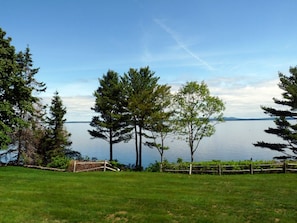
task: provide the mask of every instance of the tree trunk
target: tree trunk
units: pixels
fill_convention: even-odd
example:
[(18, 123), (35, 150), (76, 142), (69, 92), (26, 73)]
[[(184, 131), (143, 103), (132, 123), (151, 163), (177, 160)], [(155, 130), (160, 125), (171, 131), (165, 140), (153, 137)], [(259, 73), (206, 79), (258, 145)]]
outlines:
[(135, 144), (136, 154), (136, 158), (135, 167), (137, 168), (139, 164), (138, 161), (139, 163), (138, 156), (139, 156), (138, 153), (138, 138), (137, 131), (137, 127), (135, 124), (134, 128), (135, 134)]
[(18, 133), (18, 142), (17, 157), (17, 162), (16, 160), (18, 166), (20, 164), (20, 160), (22, 145), (22, 141), (21, 143), (22, 139), (21, 140), (22, 136), (21, 138), (22, 134), (22, 130), (19, 129), (17, 135)]
[(109, 135), (109, 142), (110, 146), (109, 144), (110, 148), (110, 159), (108, 160), (112, 161), (113, 159), (113, 148), (112, 135), (112, 131), (110, 128)]
[(164, 150), (162, 150), (161, 155), (160, 169), (160, 173), (161, 172), (163, 171), (163, 156)]
[(194, 152), (193, 147), (193, 143), (192, 141), (190, 149), (191, 151), (191, 162), (195, 161), (194, 160)]
[(142, 170), (142, 127), (139, 127), (139, 170)]

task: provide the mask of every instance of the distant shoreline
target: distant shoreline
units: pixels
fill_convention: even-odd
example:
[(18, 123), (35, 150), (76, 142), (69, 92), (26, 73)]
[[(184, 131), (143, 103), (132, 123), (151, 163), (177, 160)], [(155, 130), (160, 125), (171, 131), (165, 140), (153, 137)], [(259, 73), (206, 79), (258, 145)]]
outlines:
[[(273, 120), (276, 118), (270, 118), (272, 117), (266, 118), (244, 118), (228, 117), (224, 117), (224, 121), (262, 121), (269, 120)], [(73, 124), (80, 123), (89, 123), (92, 121), (66, 121), (65, 123)]]

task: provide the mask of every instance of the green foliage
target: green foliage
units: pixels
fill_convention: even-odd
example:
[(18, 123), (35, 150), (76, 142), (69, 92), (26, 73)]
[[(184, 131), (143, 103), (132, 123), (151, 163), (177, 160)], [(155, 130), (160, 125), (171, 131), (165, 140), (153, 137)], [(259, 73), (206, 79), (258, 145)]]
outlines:
[(16, 112), (14, 108), (17, 104), (19, 100), (23, 101), (21, 97), (22, 87), (24, 85), (24, 81), (18, 76), (18, 68), (16, 58), (15, 48), (10, 44), (12, 39), (10, 37), (6, 38), (6, 32), (0, 28), (0, 148), (2, 149), (6, 148), (8, 144), (12, 141), (10, 135), (14, 130), (14, 126), (22, 121), (18, 117)]
[(129, 166), (126, 165), (119, 162), (117, 161), (119, 160), (113, 160), (108, 162), (112, 165), (112, 167), (120, 169), (122, 171), (129, 171), (131, 170)]
[(50, 108), (50, 116), (47, 117), (47, 128), (42, 140), (43, 142), (39, 151), (40, 156), (43, 158), (43, 164), (46, 165), (52, 162), (52, 159), (55, 157), (65, 156), (69, 149), (68, 148), (72, 143), (69, 138), (70, 138), (71, 134), (65, 129), (64, 124), (67, 120), (63, 117), (66, 113), (66, 109), (63, 105), (62, 101), (58, 93), (59, 92), (55, 92)]
[(47, 166), (52, 168), (67, 169), (70, 163), (70, 159), (65, 156), (56, 156), (51, 158), (51, 162), (47, 164)]
[(40, 109), (40, 99), (34, 95), (34, 93), (45, 91), (45, 84), (36, 80), (35, 76), (38, 72), (39, 68), (33, 68), (33, 62), (29, 47), (23, 52), (21, 51), (16, 54), (15, 49), (11, 44), (11, 38), (5, 38), (6, 33), (0, 28), (0, 109), (0, 149), (5, 149), (8, 145), (13, 146), (13, 145), (17, 146), (17, 158), (16, 163), (19, 164), (25, 161), (31, 163), (36, 159), (36, 148), (39, 140), (38, 133), (42, 127), (41, 122), (42, 122)]
[(148, 118), (146, 122), (146, 129), (151, 132), (152, 136), (150, 137), (152, 141), (147, 141), (145, 144), (151, 148), (156, 148), (160, 155), (160, 161), (162, 164), (163, 160), (164, 151), (169, 149), (169, 147), (165, 145), (165, 140), (168, 135), (173, 132), (172, 125), (172, 121), (173, 113), (171, 105), (172, 97), (170, 91), (170, 87), (166, 85), (159, 85), (156, 89), (155, 108), (153, 113)]
[(282, 109), (277, 109), (270, 107), (261, 106), (265, 113), (275, 118), (274, 122), (276, 127), (271, 127), (265, 130), (266, 133), (274, 135), (280, 137), (284, 141), (281, 143), (272, 143), (268, 142), (260, 141), (254, 144), (255, 146), (265, 148), (276, 151), (280, 152), (284, 155), (275, 157), (277, 159), (293, 159), (297, 160), (297, 124), (291, 120), (296, 120), (297, 118), (297, 66), (289, 68), (290, 76), (287, 76), (281, 73), (279, 75), (280, 82), (278, 85), (281, 90), (283, 90), (282, 97), (284, 99), (279, 99), (273, 98), (274, 103), (279, 106), (283, 106)]
[(99, 115), (93, 117), (90, 125), (96, 129), (94, 130), (89, 130), (90, 135), (95, 138), (99, 138), (105, 140), (109, 143), (110, 149), (110, 160), (113, 160), (113, 145), (120, 142), (124, 141), (126, 142), (131, 139), (131, 132), (133, 128), (129, 127), (129, 121), (130, 117), (126, 110), (127, 106), (127, 102), (123, 96), (123, 88), (120, 82), (118, 74), (116, 72), (109, 70), (106, 75), (103, 75), (103, 78), (99, 80), (100, 85), (94, 93), (95, 98), (95, 105), (92, 109)]
[(205, 137), (209, 137), (214, 134), (215, 130), (215, 124), (223, 121), (223, 114), (222, 112), (225, 108), (224, 103), (217, 97), (209, 95), (211, 94), (206, 84), (203, 81), (200, 85), (196, 82), (187, 82), (183, 87), (179, 89), (178, 93), (174, 96), (175, 106), (175, 116), (174, 121), (176, 130), (184, 139), (188, 144), (190, 149), (191, 157), (191, 161), (193, 162), (194, 153), (198, 148), (200, 141)]
[(160, 88), (163, 88), (158, 83), (159, 77), (156, 77), (154, 72), (149, 69), (149, 67), (145, 67), (138, 70), (131, 68), (122, 78), (123, 87), (124, 91), (124, 96), (127, 98), (128, 104), (127, 108), (131, 118), (132, 125), (134, 129), (135, 146), (136, 154), (136, 161), (135, 163), (136, 169), (142, 169), (142, 151), (143, 137), (149, 137), (145, 134), (145, 130), (150, 130), (150, 124), (149, 120), (151, 117), (158, 109), (156, 101), (160, 98)]

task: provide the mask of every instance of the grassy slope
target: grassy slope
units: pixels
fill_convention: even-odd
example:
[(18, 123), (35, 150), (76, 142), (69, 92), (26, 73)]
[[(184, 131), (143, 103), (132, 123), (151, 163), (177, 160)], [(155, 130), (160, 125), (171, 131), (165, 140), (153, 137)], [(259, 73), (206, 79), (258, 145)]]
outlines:
[(291, 174), (239, 175), (222, 176), (202, 175), (192, 175), (149, 173), (136, 173), (126, 172), (116, 173), (106, 172), (78, 173), (60, 173), (14, 167), (1, 167), (0, 172), (0, 222), (116, 222), (245, 222), (296, 222), (297, 216), (297, 194), (296, 190), (297, 182), (297, 174)]

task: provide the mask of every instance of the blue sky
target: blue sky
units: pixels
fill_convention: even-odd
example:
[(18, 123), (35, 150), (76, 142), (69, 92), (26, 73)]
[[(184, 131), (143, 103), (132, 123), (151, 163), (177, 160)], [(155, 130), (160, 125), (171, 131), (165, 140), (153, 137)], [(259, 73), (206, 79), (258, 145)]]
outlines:
[(226, 104), (225, 116), (248, 117), (266, 117), (259, 105), (273, 105), (272, 98), (281, 96), (277, 85), (279, 71), (288, 74), (289, 66), (297, 66), (297, 31), (296, 27), (297, 15), (297, 1), (293, 0), (176, 0), (28, 0), (1, 0), (0, 26), (12, 39), (12, 43), (18, 51), (23, 50), (29, 45), (33, 58), (35, 67), (40, 67), (37, 79), (47, 84), (48, 91), (41, 95), (46, 103), (49, 103), (54, 91), (58, 90), (67, 108), (67, 120), (90, 120), (94, 114), (90, 109), (94, 103), (93, 92), (98, 88), (98, 80), (109, 68), (122, 74), (132, 68), (148, 66), (160, 77), (160, 83), (171, 85), (173, 92), (188, 81), (205, 81), (213, 95), (219, 96)]

